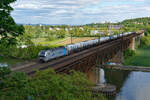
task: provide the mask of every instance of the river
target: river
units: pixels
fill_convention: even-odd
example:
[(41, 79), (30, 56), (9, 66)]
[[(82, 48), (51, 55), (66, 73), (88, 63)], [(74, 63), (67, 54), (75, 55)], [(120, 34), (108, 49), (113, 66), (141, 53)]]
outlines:
[(87, 74), (90, 80), (94, 82), (95, 83), (109, 83), (115, 85), (117, 88), (117, 95), (114, 97), (107, 99), (110, 100), (150, 100), (150, 94), (149, 96), (150, 90), (150, 73), (148, 72), (144, 72), (128, 71), (121, 71), (117, 70), (103, 69), (95, 68), (94, 66), (93, 70), (89, 71)]

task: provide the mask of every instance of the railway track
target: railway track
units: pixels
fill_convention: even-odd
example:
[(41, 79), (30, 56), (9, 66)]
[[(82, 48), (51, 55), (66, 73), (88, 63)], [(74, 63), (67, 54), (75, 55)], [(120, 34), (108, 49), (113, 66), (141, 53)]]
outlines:
[[(79, 63), (81, 59), (82, 59), (95, 53), (99, 50), (102, 50), (110, 47), (116, 45), (120, 44), (120, 43), (122, 40), (122, 38), (118, 38), (118, 39), (107, 42), (102, 44), (98, 46), (87, 49), (80, 52), (75, 53), (61, 58), (54, 60), (51, 61), (46, 63), (41, 63), (35, 62), (25, 65), (18, 67), (12, 68), (10, 69), (14, 72), (24, 72), (29, 75), (35, 74), (34, 73), (38, 70), (43, 70), (48, 68), (52, 68), (58, 73), (66, 69), (67, 67), (68, 66), (73, 63), (76, 62), (74, 63)], [(131, 34), (131, 35), (124, 37), (124, 39), (133, 37), (137, 34)]]

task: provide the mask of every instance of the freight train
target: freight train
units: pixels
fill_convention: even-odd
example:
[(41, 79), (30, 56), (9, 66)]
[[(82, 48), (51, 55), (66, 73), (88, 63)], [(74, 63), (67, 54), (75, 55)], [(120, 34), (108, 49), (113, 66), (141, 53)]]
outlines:
[(39, 55), (39, 61), (46, 62), (51, 61), (49, 60), (55, 59), (60, 57), (69, 55), (73, 53), (77, 52), (93, 47), (105, 42), (111, 41), (118, 38), (132, 34), (136, 33), (134, 32), (127, 32), (123, 34), (119, 34), (110, 36), (102, 37), (98, 39), (90, 40), (78, 43), (72, 44), (67, 45), (62, 47), (54, 48), (46, 50), (42, 50), (40, 51), (38, 57)]

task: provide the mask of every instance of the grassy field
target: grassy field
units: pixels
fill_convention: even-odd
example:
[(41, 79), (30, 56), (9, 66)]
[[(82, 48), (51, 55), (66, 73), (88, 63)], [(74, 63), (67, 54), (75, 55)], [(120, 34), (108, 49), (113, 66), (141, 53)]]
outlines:
[[(52, 41), (48, 41), (44, 38), (40, 38), (33, 40), (32, 39), (33, 43), (43, 45), (64, 45), (71, 44), (71, 39), (69, 36), (68, 38), (60, 39)], [(73, 37), (72, 39), (72, 43), (76, 43), (89, 40), (96, 39), (96, 37)]]
[[(96, 37), (73, 37), (72, 39), (72, 43), (77, 43), (89, 40), (96, 39)], [(66, 44), (71, 44), (71, 38), (70, 37), (68, 38), (64, 41), (57, 43), (59, 44), (68, 45)]]
[(125, 58), (124, 64), (127, 65), (139, 66), (143, 66), (150, 67), (150, 46), (147, 47), (143, 48), (141, 48), (136, 50), (136, 55), (130, 58), (126, 59)]
[(32, 40), (34, 44), (47, 45), (53, 45), (57, 44), (66, 40), (68, 38), (61, 39), (50, 41), (46, 40), (46, 38), (36, 38), (38, 39), (34, 39)]

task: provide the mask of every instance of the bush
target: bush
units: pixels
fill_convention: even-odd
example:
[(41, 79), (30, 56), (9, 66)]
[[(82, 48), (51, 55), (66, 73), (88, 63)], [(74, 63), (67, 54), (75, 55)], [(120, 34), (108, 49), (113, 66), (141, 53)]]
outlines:
[(130, 49), (127, 49), (124, 53), (124, 58), (127, 59), (129, 57), (131, 57), (135, 55), (135, 51)]
[(147, 25), (145, 28), (145, 35), (148, 36), (146, 35), (150, 34), (150, 25)]
[(140, 47), (142, 47), (149, 46), (150, 44), (150, 36), (144, 36), (146, 37), (142, 37), (141, 40)]
[(0, 80), (6, 76), (7, 75), (11, 73), (9, 72), (11, 72), (9, 67), (1, 67), (0, 65)]
[[(3, 80), (1, 84), (5, 84), (5, 86), (1, 87), (0, 88), (1, 89), (0, 94), (0, 100), (95, 100), (91, 92), (86, 90), (90, 89), (93, 84), (87, 80), (86, 76), (82, 73), (73, 71), (72, 72), (70, 75), (62, 74), (56, 74), (53, 70), (49, 69), (48, 70), (37, 72), (33, 78), (29, 78), (29, 77), (22, 73), (15, 73), (10, 77), (6, 79)], [(101, 100), (104, 100), (104, 97), (101, 95), (96, 96)]]

